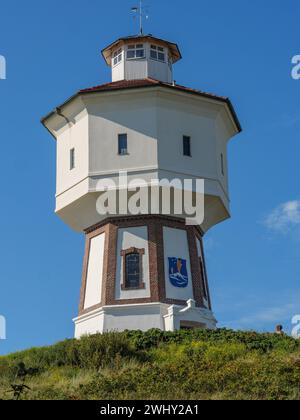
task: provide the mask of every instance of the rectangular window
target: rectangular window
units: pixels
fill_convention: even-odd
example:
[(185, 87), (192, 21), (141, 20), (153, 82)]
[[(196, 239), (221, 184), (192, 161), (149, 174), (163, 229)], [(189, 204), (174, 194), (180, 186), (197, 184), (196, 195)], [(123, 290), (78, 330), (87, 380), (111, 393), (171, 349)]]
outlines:
[(192, 157), (191, 156), (191, 138), (188, 136), (183, 136), (183, 152), (184, 156)]
[(127, 143), (127, 134), (120, 134), (118, 137), (118, 151), (119, 155), (124, 155), (128, 154)]
[(145, 58), (145, 52), (144, 45), (142, 44), (136, 44), (134, 45), (129, 45), (127, 48), (127, 59), (140, 59)]
[(165, 51), (163, 47), (159, 47), (154, 45), (151, 45), (150, 53), (150, 57), (155, 60), (162, 61), (160, 62), (165, 62)]
[(121, 286), (121, 290), (125, 291), (129, 290), (145, 289), (145, 285), (143, 282), (143, 257), (145, 254), (145, 249), (129, 248), (131, 249), (123, 250), (121, 251), (123, 270), (123, 277)]
[(113, 64), (114, 66), (118, 64), (122, 61), (122, 50), (121, 48), (119, 49), (118, 50), (114, 52), (113, 57)]
[(73, 170), (75, 167), (75, 148), (72, 148), (70, 151), (70, 170)]
[(137, 253), (131, 253), (126, 256), (125, 265), (126, 269), (125, 276), (126, 276), (125, 281), (125, 287), (128, 288), (138, 288), (140, 283), (140, 255)]

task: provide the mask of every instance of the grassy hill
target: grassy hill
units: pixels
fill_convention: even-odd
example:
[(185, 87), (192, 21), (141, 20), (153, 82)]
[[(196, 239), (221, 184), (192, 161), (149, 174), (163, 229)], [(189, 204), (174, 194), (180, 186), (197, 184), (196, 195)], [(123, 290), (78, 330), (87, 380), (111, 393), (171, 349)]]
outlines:
[[(261, 334), (223, 330), (211, 331), (181, 331), (173, 333), (165, 333), (155, 329), (146, 333), (138, 332), (112, 333), (87, 337), (80, 340), (68, 340), (49, 347), (32, 349), (0, 358), (0, 399), (9, 399), (16, 398), (20, 392), (20, 399), (69, 399), (73, 400), (88, 399), (185, 399), (300, 399), (300, 342), (288, 337), (284, 337), (271, 334)], [(29, 387), (22, 387), (22, 383)]]

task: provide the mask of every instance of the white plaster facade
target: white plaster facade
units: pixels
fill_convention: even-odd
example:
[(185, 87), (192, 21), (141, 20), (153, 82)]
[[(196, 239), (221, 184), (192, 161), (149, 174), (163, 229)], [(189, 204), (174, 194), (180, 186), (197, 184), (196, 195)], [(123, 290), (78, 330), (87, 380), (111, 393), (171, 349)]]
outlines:
[(111, 331), (140, 330), (145, 331), (152, 329), (159, 329), (167, 331), (176, 331), (183, 327), (215, 329), (217, 322), (211, 311), (201, 308), (196, 308), (193, 300), (189, 300), (186, 307), (156, 303), (130, 305), (108, 306), (100, 308), (74, 319), (75, 327), (75, 338), (79, 338), (83, 336)]
[(162, 62), (157, 60), (151, 59), (150, 55), (151, 43), (147, 42), (142, 44), (145, 51), (145, 56), (141, 59), (127, 59), (126, 56), (128, 49), (128, 44), (124, 44), (121, 48), (122, 60), (117, 64), (112, 66), (112, 81), (114, 82), (122, 80), (133, 80), (151, 78), (170, 83), (173, 81), (173, 77), (172, 64), (168, 61), (169, 53), (169, 49), (164, 46), (165, 56), (165, 60)]
[(91, 239), (91, 243), (89, 257), (87, 275), (86, 288), (85, 295), (84, 308), (87, 309), (93, 307), (101, 302), (102, 294), (103, 267), (104, 255), (105, 233), (104, 233)]
[[(205, 211), (206, 217), (202, 227), (205, 232), (212, 226), (229, 217), (229, 198), (227, 172), (227, 142), (237, 131), (226, 104), (186, 93), (175, 91), (160, 86), (112, 92), (104, 92), (84, 95), (76, 98), (64, 107), (64, 114), (70, 120), (69, 124), (57, 114), (50, 116), (45, 124), (57, 139), (57, 180), (56, 213), (75, 230), (81, 231), (98, 222), (100, 217), (96, 210), (97, 182), (108, 177), (118, 182), (119, 171), (128, 171), (128, 180), (139, 178), (150, 186), (153, 181), (181, 179), (205, 179)], [(122, 156), (118, 155), (118, 135), (124, 133), (128, 135), (128, 155)], [(182, 139), (184, 135), (191, 136), (192, 157), (182, 155)], [(75, 147), (75, 168), (70, 170), (69, 153)], [(220, 161), (223, 154), (223, 174)]]

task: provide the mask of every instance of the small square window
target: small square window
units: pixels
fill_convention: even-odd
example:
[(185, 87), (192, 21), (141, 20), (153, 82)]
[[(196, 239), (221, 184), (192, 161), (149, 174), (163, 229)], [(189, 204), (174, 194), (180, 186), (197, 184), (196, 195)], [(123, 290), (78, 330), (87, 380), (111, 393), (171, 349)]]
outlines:
[(191, 156), (191, 138), (188, 136), (183, 136), (183, 152), (184, 156), (192, 157)]
[(136, 53), (136, 57), (139, 58), (143, 58), (144, 56), (144, 50), (137, 50)]
[(138, 44), (136, 45), (128, 45), (127, 49), (127, 53), (126, 55), (127, 59), (141, 59), (145, 57), (145, 53), (144, 46), (143, 44)]
[(134, 50), (130, 50), (128, 51), (127, 52), (127, 58), (130, 59), (135, 58), (135, 51)]
[(150, 53), (150, 57), (155, 60), (157, 60), (157, 51), (151, 50)]
[(75, 148), (72, 148), (70, 151), (70, 170), (73, 170), (75, 167)]
[(160, 61), (165, 62), (165, 50), (163, 47), (159, 47), (154, 45), (151, 45), (150, 53), (150, 57), (151, 59)]
[(118, 137), (118, 151), (119, 155), (126, 155), (128, 154), (127, 143), (127, 134), (120, 134)]
[(161, 61), (165, 61), (165, 54), (160, 52), (158, 54), (158, 60)]
[(119, 64), (122, 60), (122, 49), (118, 49), (120, 50), (115, 51), (113, 55), (113, 65), (115, 65)]

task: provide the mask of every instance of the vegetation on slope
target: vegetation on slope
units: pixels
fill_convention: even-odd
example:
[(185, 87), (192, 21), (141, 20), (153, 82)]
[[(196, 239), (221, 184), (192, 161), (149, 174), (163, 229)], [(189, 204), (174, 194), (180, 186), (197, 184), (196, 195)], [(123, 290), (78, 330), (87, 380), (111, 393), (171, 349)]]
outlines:
[(32, 349), (0, 358), (0, 399), (69, 399), (73, 400), (86, 399), (157, 399), (161, 400), (170, 399), (300, 399), (300, 342), (288, 337), (271, 334), (260, 334), (249, 332), (235, 332), (226, 330), (208, 331), (198, 330), (169, 333), (153, 330), (146, 333), (138, 332), (112, 333), (85, 337), (80, 340), (67, 340), (50, 347)]

